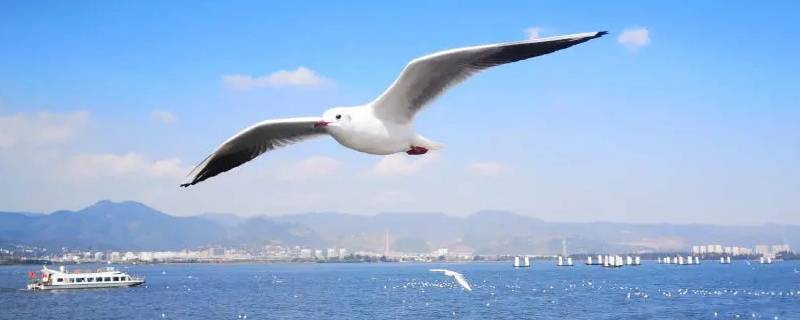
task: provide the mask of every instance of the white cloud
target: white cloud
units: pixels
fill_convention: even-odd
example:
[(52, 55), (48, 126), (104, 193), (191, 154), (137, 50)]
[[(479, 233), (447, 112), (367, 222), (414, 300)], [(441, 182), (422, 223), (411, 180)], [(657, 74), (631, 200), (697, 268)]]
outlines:
[(68, 177), (77, 180), (88, 180), (105, 177), (115, 177), (133, 175), (143, 175), (152, 178), (173, 178), (178, 179), (186, 175), (189, 169), (182, 167), (180, 159), (176, 158), (169, 158), (153, 161), (146, 159), (143, 155), (136, 153), (129, 153), (122, 155), (103, 153), (105, 154), (84, 154), (73, 156), (69, 162), (67, 172)]
[(321, 156), (313, 156), (284, 168), (276, 174), (278, 179), (286, 181), (290, 181), (294, 182), (310, 180), (316, 178), (330, 175), (336, 172), (339, 167), (339, 162), (332, 158)]
[(416, 174), (426, 169), (438, 161), (439, 157), (437, 153), (430, 153), (422, 156), (409, 156), (401, 154), (394, 154), (383, 157), (376, 165), (371, 168), (370, 173), (371, 173), (383, 176), (394, 176), (398, 175), (403, 176), (407, 176)]
[(163, 110), (157, 109), (155, 109), (151, 111), (150, 116), (152, 120), (165, 124), (170, 124), (175, 122), (175, 117), (171, 112)]
[(635, 49), (649, 44), (650, 42), (649, 32), (648, 29), (641, 27), (636, 27), (634, 28), (627, 28), (619, 35), (618, 40), (619, 43), (624, 45), (629, 48)]
[(524, 30), (528, 40), (532, 40), (540, 38), (542, 29), (541, 27), (531, 27)]
[(63, 142), (73, 139), (77, 134), (88, 126), (89, 122), (89, 113), (85, 111), (79, 111), (68, 113), (52, 113), (44, 111), (32, 114), (26, 114), (22, 113), (6, 116), (0, 116), (0, 149), (13, 147), (19, 145), (37, 144)]
[(466, 170), (471, 173), (476, 175), (483, 176), (498, 176), (507, 173), (510, 169), (506, 165), (498, 163), (486, 162), (474, 162), (467, 165)]
[(268, 75), (254, 77), (249, 75), (237, 74), (223, 76), (222, 80), (224, 85), (229, 88), (244, 91), (254, 89), (272, 87), (286, 87), (290, 86), (307, 87), (317, 87), (330, 82), (330, 80), (317, 74), (316, 72), (308, 68), (302, 66), (292, 71), (282, 70), (274, 72)]

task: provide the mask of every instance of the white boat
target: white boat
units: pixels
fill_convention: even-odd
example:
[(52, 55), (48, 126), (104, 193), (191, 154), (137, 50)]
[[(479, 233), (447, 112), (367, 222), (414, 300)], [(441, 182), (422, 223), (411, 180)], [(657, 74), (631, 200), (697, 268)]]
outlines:
[(604, 267), (615, 268), (624, 266), (624, 260), (622, 256), (606, 256), (606, 260), (605, 260), (603, 265)]
[(587, 260), (586, 265), (603, 265), (601, 256), (598, 255), (596, 260), (591, 256), (587, 256)]
[(573, 262), (571, 257), (567, 257), (566, 261), (562, 256), (558, 256), (558, 261), (557, 266), (574, 266)]
[(514, 258), (513, 267), (515, 268), (526, 267), (530, 267), (530, 258), (526, 256), (523, 258), (519, 256), (515, 256)]
[(67, 271), (65, 267), (61, 266), (59, 270), (52, 270), (44, 266), (40, 273), (29, 272), (29, 282), (27, 286), (27, 290), (49, 290), (72, 289), (98, 288), (121, 287), (125, 287), (141, 285), (145, 282), (144, 278), (131, 276), (125, 273), (115, 270), (112, 266), (94, 271), (84, 271), (78, 270), (71, 272)]

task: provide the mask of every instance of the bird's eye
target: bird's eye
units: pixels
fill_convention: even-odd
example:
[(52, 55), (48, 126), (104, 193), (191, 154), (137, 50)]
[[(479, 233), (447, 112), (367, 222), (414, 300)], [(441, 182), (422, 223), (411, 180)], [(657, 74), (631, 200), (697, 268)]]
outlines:
[(338, 120), (341, 119), (342, 115), (341, 117), (341, 114), (338, 114), (334, 117)]

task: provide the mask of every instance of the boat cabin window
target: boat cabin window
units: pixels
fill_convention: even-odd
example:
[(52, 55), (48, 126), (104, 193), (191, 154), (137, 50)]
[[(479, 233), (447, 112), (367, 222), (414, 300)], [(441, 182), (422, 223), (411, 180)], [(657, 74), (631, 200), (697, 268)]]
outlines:
[(68, 283), (73, 283), (74, 282), (74, 278), (66, 278), (68, 279)]
[(87, 277), (87, 282), (94, 282), (94, 278), (90, 278), (92, 277), (88, 278)]
[(79, 283), (80, 283), (84, 282), (85, 278), (76, 278), (76, 282)]
[(63, 278), (57, 278), (57, 280), (55, 281), (59, 282), (63, 282)]
[(111, 277), (106, 277), (105, 276), (104, 281), (109, 282), (107, 281), (111, 281)]
[(113, 277), (113, 281), (119, 281), (119, 277)]
[(95, 281), (98, 282), (103, 282), (103, 278), (101, 277), (96, 277)]

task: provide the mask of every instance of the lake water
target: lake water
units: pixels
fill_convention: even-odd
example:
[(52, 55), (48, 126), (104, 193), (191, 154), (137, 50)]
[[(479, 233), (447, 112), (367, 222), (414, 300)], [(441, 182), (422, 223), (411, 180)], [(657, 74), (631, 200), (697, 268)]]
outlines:
[[(551, 261), (536, 261), (532, 268), (515, 270), (507, 263), (379, 264), (166, 264), (118, 266), (122, 271), (146, 277), (146, 284), (141, 287), (33, 292), (18, 290), (26, 285), (26, 271), (39, 270), (37, 266), (0, 266), (0, 319), (251, 319), (302, 318), (378, 319), (466, 318), (471, 319), (508, 318), (545, 319), (715, 319), (754, 319), (800, 319), (800, 263), (780, 262), (770, 265), (746, 264), (737, 260), (730, 266), (707, 261), (699, 266), (660, 265), (644, 260), (642, 266), (607, 269), (596, 266), (555, 267)], [(465, 291), (450, 278), (438, 273), (428, 272), (429, 268), (445, 268), (463, 273), (474, 289), (470, 292)]]

